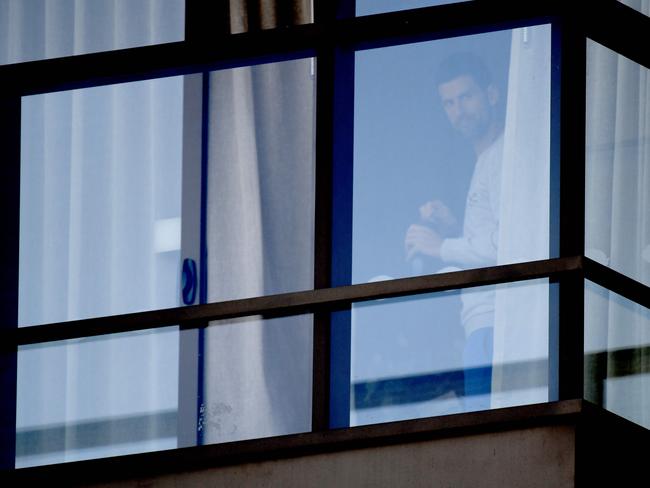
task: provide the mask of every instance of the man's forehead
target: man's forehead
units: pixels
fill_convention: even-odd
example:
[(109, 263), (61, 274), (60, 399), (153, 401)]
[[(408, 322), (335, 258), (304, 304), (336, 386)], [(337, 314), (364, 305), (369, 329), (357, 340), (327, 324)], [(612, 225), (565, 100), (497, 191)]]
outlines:
[(455, 95), (471, 90), (480, 90), (480, 87), (472, 75), (466, 74), (468, 75), (461, 75), (450, 80), (442, 83), (438, 87), (438, 91), (442, 97), (452, 97)]

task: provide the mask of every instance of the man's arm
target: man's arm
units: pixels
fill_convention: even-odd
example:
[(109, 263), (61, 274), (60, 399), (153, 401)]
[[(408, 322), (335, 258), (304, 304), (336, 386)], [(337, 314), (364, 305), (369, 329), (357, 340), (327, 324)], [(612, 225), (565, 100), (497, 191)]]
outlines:
[(413, 224), (408, 228), (405, 239), (406, 256), (408, 261), (418, 254), (441, 259), (445, 262), (458, 264), (464, 267), (473, 266), (489, 265), (496, 262), (496, 235), (490, 231), (474, 236), (443, 239), (436, 231), (426, 226), (418, 224)]
[(497, 246), (496, 248), (497, 237), (494, 232), (487, 231), (484, 235), (479, 234), (474, 236), (444, 239), (441, 243), (439, 251), (439, 256), (444, 262), (461, 264), (465, 267), (470, 266), (487, 266), (495, 263), (497, 255)]
[(418, 254), (438, 258), (440, 258), (440, 251), (443, 240), (438, 233), (429, 227), (418, 224), (412, 224), (408, 229), (406, 234), (405, 241), (406, 259), (409, 261)]

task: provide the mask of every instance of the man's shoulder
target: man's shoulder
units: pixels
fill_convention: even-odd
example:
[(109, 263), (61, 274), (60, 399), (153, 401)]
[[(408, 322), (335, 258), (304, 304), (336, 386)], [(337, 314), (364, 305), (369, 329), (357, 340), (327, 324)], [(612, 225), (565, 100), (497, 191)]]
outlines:
[(499, 135), (485, 151), (480, 155), (486, 159), (498, 159), (499, 161), (502, 159), (504, 143), (504, 134), (502, 131)]
[(481, 168), (486, 171), (500, 168), (502, 162), (504, 142), (503, 132), (501, 132), (499, 136), (478, 156), (476, 165), (477, 169)]

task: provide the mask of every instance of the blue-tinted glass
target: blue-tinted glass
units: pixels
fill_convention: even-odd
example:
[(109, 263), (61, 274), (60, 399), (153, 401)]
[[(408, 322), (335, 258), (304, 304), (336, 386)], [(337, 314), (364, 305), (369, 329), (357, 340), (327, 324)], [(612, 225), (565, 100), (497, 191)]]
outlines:
[(464, 0), (356, 0), (356, 15), (358, 16), (411, 9), (422, 7), (432, 6), (462, 2)]
[(650, 310), (596, 284), (586, 280), (585, 290), (585, 398), (598, 404), (613, 412), (650, 429)]
[(179, 302), (179, 259), (180, 255), (183, 77), (169, 78), (24, 97), (22, 102), (19, 291), (19, 325), (30, 325), (177, 306)]
[(650, 92), (650, 70), (594, 42), (589, 40), (587, 54), (586, 197), (586, 255), (591, 258), (650, 286), (650, 104), (648, 100)]
[(352, 283), (549, 258), (550, 78), (550, 26), (527, 28), (363, 51), (355, 54), (355, 92)]
[[(539, 26), (436, 41), (362, 51), (355, 54), (355, 109), (352, 262), (352, 283), (356, 283), (549, 258), (550, 158), (550, 26)], [(508, 290), (466, 290), (455, 295), (442, 294), (431, 300), (403, 299), (356, 306), (353, 313), (352, 341), (353, 424), (473, 410), (548, 400), (547, 360), (548, 350), (548, 292), (546, 284)], [(509, 364), (489, 371), (490, 360), (471, 366), (473, 360), (494, 347), (496, 365)], [(536, 332), (531, 332), (523, 303), (535, 310)], [(393, 388), (407, 388), (407, 400), (392, 400)], [(422, 382), (424, 399), (417, 395)], [(517, 301), (509, 298), (524, 293)]]
[[(549, 401), (548, 333), (549, 315), (549, 289), (547, 279), (528, 282), (476, 288), (395, 299), (380, 300), (353, 305), (352, 318), (351, 409), (350, 424), (356, 425), (464, 412)], [(483, 309), (483, 322), (476, 322), (473, 330), (467, 331), (461, 322), (461, 310), (464, 306), (477, 311)], [(485, 307), (487, 303), (492, 309), (490, 314)]]
[(31, 0), (0, 0), (0, 64), (5, 64), (82, 54), (178, 41), (184, 40), (185, 0)]
[(178, 328), (172, 327), (163, 329), (19, 347), (18, 360), (17, 414), (16, 429), (16, 467), (48, 464), (173, 448), (177, 446), (178, 368)]

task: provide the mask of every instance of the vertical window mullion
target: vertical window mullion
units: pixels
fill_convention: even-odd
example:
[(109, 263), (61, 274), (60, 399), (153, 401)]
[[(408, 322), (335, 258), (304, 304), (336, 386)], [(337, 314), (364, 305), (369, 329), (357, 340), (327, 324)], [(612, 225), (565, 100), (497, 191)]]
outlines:
[[(328, 288), (331, 284), (332, 234), (332, 162), (333, 158), (334, 66), (334, 56), (328, 48), (318, 53), (316, 61), (317, 73), (316, 114), (315, 208), (314, 277), (314, 288)], [(325, 311), (314, 311), (312, 385), (312, 431), (326, 430), (329, 426), (329, 399), (331, 339), (330, 333), (330, 314)]]
[[(559, 208), (559, 257), (584, 256), (585, 224), (585, 128), (586, 90), (586, 40), (583, 26), (577, 15), (566, 14), (556, 28), (555, 42), (560, 43), (559, 56), (559, 117), (555, 120), (559, 122)], [(557, 400), (583, 398), (584, 368), (584, 281), (582, 273), (576, 273), (560, 279), (558, 294), (557, 369), (558, 378)]]
[[(332, 206), (332, 251), (331, 286), (350, 285), (352, 277), (352, 220), (353, 198), (353, 147), (354, 87), (354, 53), (353, 49), (342, 47), (334, 51), (333, 131)], [(330, 395), (330, 413), (329, 418), (330, 428), (349, 427), (350, 407), (351, 333), (351, 304), (331, 314)]]
[(230, 33), (230, 13), (229, 0), (215, 0), (208, 2), (201, 0), (185, 0), (185, 40), (191, 42), (208, 42), (216, 36), (225, 35)]
[[(353, 83), (353, 55), (348, 53), (348, 62), (344, 61), (345, 55), (337, 49), (334, 38), (328, 35), (326, 40), (317, 52), (316, 147), (315, 235), (314, 288), (322, 288), (349, 284), (351, 279), (352, 151)], [(347, 306), (343, 310), (335, 312), (323, 311), (314, 312), (313, 350), (312, 430), (317, 431), (348, 424), (349, 412), (350, 330), (351, 307)], [(323, 25), (333, 24), (338, 18), (354, 16), (354, 0), (314, 0), (314, 21)]]
[[(0, 100), (0, 143), (3, 153), (2, 163), (0, 167), (0, 180), (4, 188), (0, 191), (0, 203), (3, 213), (3, 228), (4, 234), (0, 244), (0, 258), (2, 262), (2, 279), (0, 283), (0, 329), (15, 329), (18, 324), (19, 244), (20, 176), (20, 139), (21, 117), (21, 97), (8, 95)], [(5, 347), (0, 350), (0, 469), (13, 469), (15, 464), (17, 361), (17, 347)]]
[(312, 0), (313, 1), (315, 16), (315, 22), (324, 22), (331, 21), (335, 19), (350, 18), (355, 16), (356, 0)]

